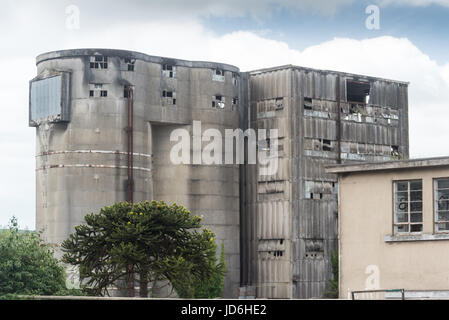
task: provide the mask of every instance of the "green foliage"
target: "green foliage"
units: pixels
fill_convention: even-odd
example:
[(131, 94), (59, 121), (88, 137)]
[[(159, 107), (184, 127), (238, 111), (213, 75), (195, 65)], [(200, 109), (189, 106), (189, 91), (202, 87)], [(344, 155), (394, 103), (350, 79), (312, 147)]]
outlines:
[(338, 251), (332, 251), (331, 254), (331, 262), (332, 268), (333, 278), (330, 282), (329, 288), (326, 290), (325, 295), (326, 298), (331, 298), (335, 299), (339, 297), (339, 285), (338, 281), (339, 275)]
[(147, 296), (147, 283), (156, 280), (167, 280), (176, 285), (176, 289), (189, 296), (193, 296), (194, 288), (188, 284), (193, 277), (209, 279), (214, 273), (216, 247), (214, 239), (215, 235), (209, 229), (201, 229), (201, 218), (193, 215), (183, 207), (176, 204), (169, 206), (161, 201), (147, 201), (135, 204), (124, 202), (103, 208), (97, 215), (92, 213), (85, 216), (83, 225), (75, 227), (75, 232), (61, 244), (64, 252), (63, 261), (79, 267), (80, 277), (84, 280), (89, 293), (93, 295), (108, 295), (107, 288), (121, 279), (126, 279), (130, 270), (139, 277), (141, 296)]
[(216, 258), (210, 259), (210, 268), (212, 271), (209, 277), (200, 276), (196, 275), (192, 277), (187, 277), (178, 281), (173, 284), (180, 297), (185, 298), (213, 298), (222, 297), (224, 281), (224, 276), (226, 271), (225, 256), (224, 246), (222, 242), (221, 247), (221, 252), (220, 259), (218, 263)]
[(221, 247), (221, 253), (219, 262), (217, 265), (213, 260), (211, 267), (213, 271), (211, 276), (207, 278), (195, 278), (194, 287), (195, 291), (194, 298), (213, 298), (222, 297), (223, 294), (224, 278), (226, 271), (225, 254), (224, 245), (222, 242)]
[(18, 295), (58, 295), (66, 291), (65, 282), (65, 274), (64, 269), (53, 255), (53, 250), (41, 240), (40, 233), (33, 232), (19, 231), (17, 220), (14, 216), (10, 221), (9, 230), (3, 231), (0, 235), (0, 295), (4, 299), (13, 299), (18, 298)]

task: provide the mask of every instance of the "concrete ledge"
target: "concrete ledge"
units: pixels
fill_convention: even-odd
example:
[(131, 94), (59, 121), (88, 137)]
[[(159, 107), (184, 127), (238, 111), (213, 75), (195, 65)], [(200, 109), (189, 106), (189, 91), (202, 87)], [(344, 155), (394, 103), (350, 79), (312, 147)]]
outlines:
[(445, 240), (449, 240), (449, 234), (420, 234), (418, 235), (387, 235), (384, 237), (384, 241), (387, 242), (404, 242), (423, 241), (434, 241)]
[(449, 166), (449, 157), (437, 157), (435, 158), (409, 159), (407, 160), (396, 160), (381, 162), (377, 162), (353, 163), (338, 165), (325, 165), (325, 173), (348, 173), (355, 172), (376, 171), (387, 170), (410, 169), (433, 167)]

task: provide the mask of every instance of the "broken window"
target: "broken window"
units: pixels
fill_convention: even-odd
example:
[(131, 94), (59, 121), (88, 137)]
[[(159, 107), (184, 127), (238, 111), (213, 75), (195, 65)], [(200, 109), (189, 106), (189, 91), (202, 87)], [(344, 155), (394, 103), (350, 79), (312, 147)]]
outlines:
[(279, 97), (275, 99), (275, 110), (278, 110), (283, 109), (283, 99), (284, 101), (283, 97)]
[(434, 191), (435, 203), (434, 207), (435, 225), (435, 232), (449, 232), (449, 178), (443, 178), (439, 179), (434, 179)]
[(108, 92), (107, 91), (104, 87), (103, 84), (90, 84), (89, 97), (95, 98), (102, 97), (106, 97), (108, 96)]
[(324, 139), (322, 141), (322, 150), (325, 151), (332, 151), (331, 142), (330, 140)]
[(305, 253), (304, 257), (310, 259), (321, 259), (323, 258), (324, 250), (324, 244), (323, 240), (319, 239), (305, 239), (305, 244), (304, 242), (305, 248)]
[(172, 98), (173, 96), (173, 92), (171, 91), (163, 90), (163, 97), (168, 97)]
[(107, 69), (108, 67), (108, 57), (104, 56), (94, 56), (90, 57), (90, 68), (95, 69)]
[(215, 81), (224, 82), (225, 80), (225, 71), (222, 69), (214, 69), (212, 75), (212, 80)]
[(237, 73), (233, 72), (232, 73), (232, 82), (234, 86), (237, 86), (238, 82), (238, 77)]
[(307, 110), (312, 110), (312, 98), (304, 97), (304, 109)]
[(216, 95), (212, 97), (212, 108), (216, 108), (223, 109), (225, 108), (225, 98), (221, 95)]
[(175, 78), (176, 76), (176, 67), (172, 65), (166, 64), (164, 64), (162, 68), (162, 72), (163, 76), (170, 78)]
[(29, 92), (30, 101), (29, 106), (29, 126), (38, 126), (40, 121), (41, 120), (45, 119), (51, 122), (68, 121), (70, 120), (70, 88), (69, 84), (70, 78), (70, 74), (65, 72), (60, 72), (58, 73), (46, 78), (36, 78), (30, 81)]
[(163, 90), (162, 92), (163, 101), (165, 106), (167, 104), (176, 105), (176, 93), (173, 91), (167, 90)]
[(347, 101), (350, 102), (360, 103), (365, 104), (369, 103), (370, 89), (370, 83), (366, 82), (351, 80), (348, 79), (346, 82), (347, 96)]
[(238, 106), (238, 98), (236, 97), (235, 96), (232, 100), (232, 111), (236, 110)]
[(134, 71), (135, 61), (136, 61), (135, 59), (125, 58), (124, 61), (126, 65), (127, 71)]
[(394, 182), (394, 234), (411, 233), (422, 232), (423, 225), (422, 206), (422, 180), (411, 180), (407, 181), (398, 181)]
[(124, 88), (124, 98), (127, 98), (132, 97), (133, 86), (129, 86), (127, 84)]
[(399, 157), (400, 153), (399, 155), (399, 146), (391, 146), (391, 156), (394, 157)]

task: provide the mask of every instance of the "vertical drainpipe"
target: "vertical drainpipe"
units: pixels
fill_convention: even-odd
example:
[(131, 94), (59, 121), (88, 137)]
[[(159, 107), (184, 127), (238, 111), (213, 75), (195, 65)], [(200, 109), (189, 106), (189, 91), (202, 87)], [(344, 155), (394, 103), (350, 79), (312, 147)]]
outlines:
[(127, 145), (127, 172), (128, 176), (127, 187), (127, 202), (133, 202), (133, 166), (133, 134), (134, 116), (133, 107), (134, 101), (133, 94), (133, 90), (131, 86), (128, 86), (127, 89)]
[[(134, 101), (133, 94), (133, 90), (131, 86), (127, 86), (126, 90), (127, 94), (127, 158), (127, 179), (128, 177), (127, 186), (127, 202), (133, 203), (133, 161), (133, 132), (134, 116), (133, 107)], [(129, 294), (130, 298), (135, 296), (135, 287), (133, 265), (128, 266), (128, 274)]]

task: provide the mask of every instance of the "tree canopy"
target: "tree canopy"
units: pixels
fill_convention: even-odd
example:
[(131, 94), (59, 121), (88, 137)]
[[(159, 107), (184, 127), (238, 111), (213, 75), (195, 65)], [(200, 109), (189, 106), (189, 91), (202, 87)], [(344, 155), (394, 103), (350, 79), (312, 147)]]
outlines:
[(17, 220), (14, 216), (10, 221), (10, 225), (8, 230), (3, 230), (0, 234), (0, 295), (57, 295), (64, 294), (66, 290), (64, 267), (59, 264), (57, 259), (54, 257), (52, 248), (43, 242), (39, 232), (23, 231), (19, 230)]
[[(139, 203), (122, 202), (104, 208), (97, 214), (92, 213), (85, 216), (83, 224), (75, 227), (75, 232), (61, 245), (64, 252), (63, 261), (79, 267), (80, 276), (84, 281), (86, 290), (95, 295), (109, 295), (108, 288), (120, 280), (127, 279), (132, 275), (137, 275), (140, 286), (140, 296), (144, 297), (148, 296), (148, 282), (165, 280), (170, 282), (181, 297), (194, 297), (196, 286), (192, 284), (192, 279), (212, 279), (218, 275), (222, 278), (224, 274), (224, 267), (223, 263), (216, 264), (216, 245), (214, 239), (215, 235), (209, 229), (201, 229), (201, 218), (192, 214), (185, 208), (176, 204), (168, 205), (161, 201), (147, 201)], [(220, 281), (211, 281), (214, 286), (220, 285)], [(208, 285), (206, 280), (203, 284)]]

